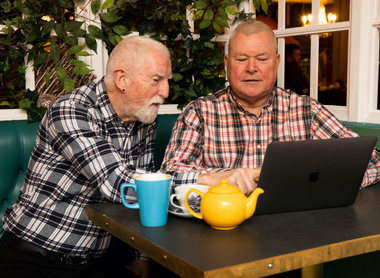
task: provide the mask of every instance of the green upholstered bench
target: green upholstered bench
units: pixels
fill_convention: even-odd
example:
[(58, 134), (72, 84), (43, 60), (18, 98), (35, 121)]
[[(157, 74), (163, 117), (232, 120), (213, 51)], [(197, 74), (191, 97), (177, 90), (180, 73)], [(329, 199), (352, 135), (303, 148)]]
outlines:
[(345, 126), (349, 129), (357, 133), (362, 136), (376, 136), (379, 138), (376, 145), (379, 149), (380, 147), (380, 124), (363, 123), (355, 122), (344, 122)]
[[(15, 202), (18, 196), (25, 177), (30, 155), (35, 144), (39, 123), (34, 123), (28, 124), (27, 121), (0, 121), (0, 203), (0, 217), (2, 217), (7, 207)], [(0, 230), (2, 227), (2, 221), (0, 218)]]

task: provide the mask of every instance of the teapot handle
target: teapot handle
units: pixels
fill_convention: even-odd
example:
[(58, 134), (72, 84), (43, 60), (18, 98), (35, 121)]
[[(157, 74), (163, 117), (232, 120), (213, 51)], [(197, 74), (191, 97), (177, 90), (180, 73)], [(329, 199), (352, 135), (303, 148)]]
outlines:
[[(188, 201), (188, 197), (191, 192), (193, 192), (199, 195), (203, 198), (204, 195), (205, 194), (194, 188), (191, 188), (187, 193), (185, 197), (185, 205), (190, 214), (191, 214), (195, 217), (201, 219), (203, 219), (203, 216), (199, 213), (197, 213), (189, 206)], [(201, 212), (202, 214), (202, 211)]]

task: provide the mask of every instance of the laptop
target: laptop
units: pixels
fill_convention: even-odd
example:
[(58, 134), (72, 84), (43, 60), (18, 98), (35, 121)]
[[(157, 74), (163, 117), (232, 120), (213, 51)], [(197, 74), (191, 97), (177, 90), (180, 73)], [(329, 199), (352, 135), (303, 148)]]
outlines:
[(265, 155), (258, 184), (266, 193), (259, 195), (255, 215), (278, 213), (347, 206), (354, 203), (378, 137), (367, 136), (363, 137), (300, 141), (282, 142), (274, 142), (269, 144)]

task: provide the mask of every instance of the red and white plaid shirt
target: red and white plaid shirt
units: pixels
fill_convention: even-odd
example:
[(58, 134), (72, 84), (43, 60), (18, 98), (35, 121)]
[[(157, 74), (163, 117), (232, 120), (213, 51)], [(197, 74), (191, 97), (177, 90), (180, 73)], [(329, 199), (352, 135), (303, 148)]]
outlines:
[[(349, 130), (321, 104), (311, 98), (278, 88), (274, 89), (271, 96), (258, 117), (244, 109), (227, 88), (196, 100), (186, 106), (174, 126), (172, 136), (166, 151), (162, 169), (171, 174), (176, 185), (196, 183), (199, 174), (203, 173), (216, 172), (243, 167), (252, 168), (261, 167), (268, 144), (275, 141), (289, 141), (351, 137), (359, 137), (356, 133)], [(380, 171), (380, 153), (375, 149), (363, 181), (363, 187), (379, 181)]]

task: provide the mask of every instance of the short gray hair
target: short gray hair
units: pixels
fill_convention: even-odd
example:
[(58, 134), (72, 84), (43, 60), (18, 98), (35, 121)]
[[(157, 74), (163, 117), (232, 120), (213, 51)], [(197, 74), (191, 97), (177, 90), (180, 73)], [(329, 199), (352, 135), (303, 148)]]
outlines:
[(277, 52), (277, 40), (275, 35), (272, 29), (266, 24), (260, 21), (256, 20), (251, 20), (247, 21), (239, 22), (235, 28), (234, 28), (228, 41), (228, 52), (230, 52), (230, 45), (234, 38), (237, 33), (242, 33), (246, 35), (247, 36), (264, 32), (266, 32), (270, 33), (273, 37), (273, 43), (275, 51)]
[(168, 49), (165, 45), (160, 42), (148, 37), (144, 36), (128, 36), (117, 44), (111, 53), (108, 60), (106, 70), (105, 80), (106, 86), (113, 84), (113, 72), (116, 68), (120, 67), (125, 69), (129, 72), (133, 72), (135, 66), (138, 65), (138, 59), (146, 54), (150, 50), (156, 50), (161, 52), (166, 55), (170, 58), (170, 53)]

